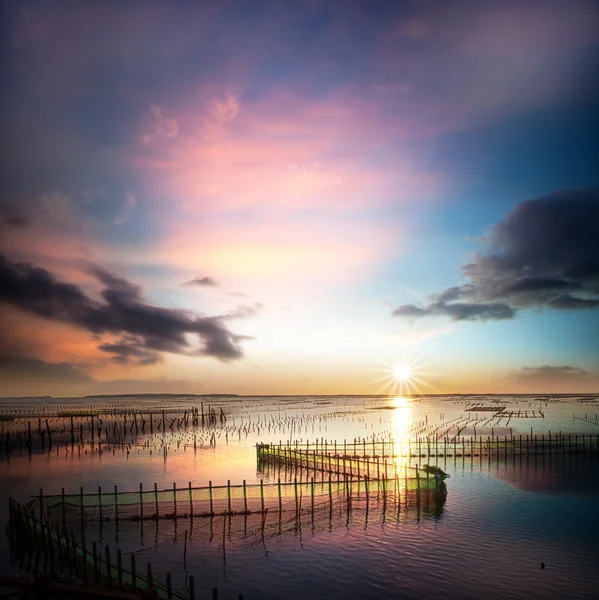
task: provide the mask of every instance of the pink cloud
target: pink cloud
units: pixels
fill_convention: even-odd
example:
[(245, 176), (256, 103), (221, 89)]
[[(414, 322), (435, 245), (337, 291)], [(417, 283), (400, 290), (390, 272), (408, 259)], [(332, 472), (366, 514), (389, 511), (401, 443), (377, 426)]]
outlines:
[(436, 189), (441, 182), (437, 174), (419, 171), (406, 155), (392, 145), (398, 140), (406, 142), (433, 133), (436, 127), (424, 118), (389, 118), (377, 111), (377, 106), (356, 96), (344, 99), (340, 96), (326, 101), (314, 102), (287, 94), (276, 94), (258, 103), (245, 105), (233, 96), (213, 100), (212, 107), (204, 111), (186, 110), (176, 117), (181, 133), (176, 139), (159, 140), (151, 147), (139, 146), (133, 158), (134, 164), (143, 170), (148, 193), (157, 191), (170, 197), (185, 212), (206, 212), (259, 207), (266, 208), (344, 210), (361, 208), (409, 198), (421, 197)]

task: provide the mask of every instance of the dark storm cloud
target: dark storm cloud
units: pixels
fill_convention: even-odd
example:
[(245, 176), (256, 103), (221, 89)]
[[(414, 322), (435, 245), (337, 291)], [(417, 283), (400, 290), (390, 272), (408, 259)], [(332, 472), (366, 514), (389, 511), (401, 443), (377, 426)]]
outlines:
[(599, 308), (599, 190), (570, 190), (523, 202), (494, 227), (487, 238), (488, 250), (486, 254), (479, 254), (461, 270), (469, 282), (461, 286), (453, 287), (430, 297), (430, 302), (424, 306), (404, 305), (395, 309), (392, 315), (409, 318), (438, 315), (444, 315), (456, 320), (497, 320), (513, 318), (518, 311), (526, 309), (581, 310)]
[(202, 277), (198, 276), (193, 279), (182, 284), (184, 286), (191, 287), (196, 286), (200, 287), (205, 286), (215, 286), (218, 284), (214, 278), (207, 276)]
[(108, 343), (102, 344), (97, 348), (101, 351), (114, 354), (112, 361), (118, 364), (134, 364), (140, 366), (145, 366), (155, 364), (162, 361), (161, 357), (157, 352), (151, 351), (146, 349), (143, 339), (124, 336), (121, 340), (115, 343)]
[(89, 270), (105, 287), (101, 293), (102, 302), (92, 299), (77, 285), (60, 282), (46, 270), (29, 264), (12, 262), (0, 254), (0, 302), (7, 302), (22, 310), (44, 317), (73, 324), (96, 334), (116, 334), (133, 338), (124, 343), (131, 349), (116, 348), (115, 356), (132, 358), (135, 352), (144, 349), (148, 351), (182, 353), (193, 351), (185, 334), (197, 334), (204, 345), (201, 353), (223, 360), (237, 359), (242, 356), (237, 337), (226, 327), (221, 317), (195, 317), (189, 312), (149, 305), (142, 300), (140, 288), (124, 279), (97, 267), (93, 267)]
[(590, 309), (599, 307), (599, 299), (587, 299), (575, 297), (567, 294), (558, 296), (552, 299), (547, 304), (552, 308), (560, 310), (569, 310)]

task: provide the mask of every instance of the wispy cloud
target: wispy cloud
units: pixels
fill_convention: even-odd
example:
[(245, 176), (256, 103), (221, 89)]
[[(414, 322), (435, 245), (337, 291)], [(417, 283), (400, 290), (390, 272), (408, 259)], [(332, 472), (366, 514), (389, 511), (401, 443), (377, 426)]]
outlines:
[(217, 286), (217, 281), (213, 277), (207, 276), (198, 276), (181, 284), (187, 287), (203, 287), (207, 286), (210, 287)]

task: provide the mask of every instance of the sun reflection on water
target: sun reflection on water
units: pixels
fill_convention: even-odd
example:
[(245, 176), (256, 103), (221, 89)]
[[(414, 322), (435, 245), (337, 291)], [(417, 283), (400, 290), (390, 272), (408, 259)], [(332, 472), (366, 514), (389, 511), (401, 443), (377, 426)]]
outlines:
[(408, 441), (410, 437), (410, 429), (412, 418), (412, 403), (409, 398), (401, 397), (395, 397), (392, 401), (392, 406), (394, 406), (392, 425), (391, 437), (395, 446), (394, 453), (396, 455), (393, 459), (395, 466), (395, 470), (400, 478), (404, 476), (406, 467), (409, 466), (410, 458), (404, 455), (408, 453)]

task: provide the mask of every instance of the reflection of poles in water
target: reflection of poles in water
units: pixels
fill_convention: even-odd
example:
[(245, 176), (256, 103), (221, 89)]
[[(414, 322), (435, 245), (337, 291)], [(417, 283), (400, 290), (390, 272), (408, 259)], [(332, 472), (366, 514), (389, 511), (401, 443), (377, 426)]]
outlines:
[(262, 516), (261, 533), (261, 539), (264, 550), (266, 556), (268, 556), (268, 551), (266, 547), (265, 540), (265, 524), (268, 512), (268, 509), (266, 509)]
[(225, 580), (227, 579), (226, 570), (226, 526), (227, 520), (226, 516), (223, 516), (223, 525), (222, 540), (223, 562), (223, 574), (225, 578)]

